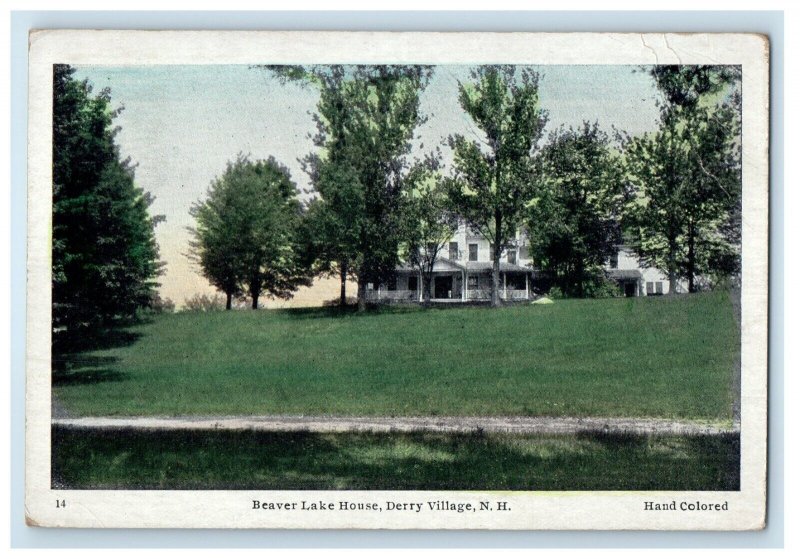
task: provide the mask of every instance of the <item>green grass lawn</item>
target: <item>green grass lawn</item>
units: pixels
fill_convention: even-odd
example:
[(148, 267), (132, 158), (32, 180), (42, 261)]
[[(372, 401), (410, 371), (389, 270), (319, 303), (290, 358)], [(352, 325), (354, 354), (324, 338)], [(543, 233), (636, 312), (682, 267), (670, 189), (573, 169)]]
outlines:
[(309, 414), (394, 416), (415, 415), (464, 415), (622, 416), (730, 419), (739, 333), (729, 293), (716, 292), (677, 297), (558, 301), (552, 305), (531, 305), (502, 308), (391, 308), (359, 314), (328, 309), (165, 314), (132, 329), (129, 343), (66, 357), (65, 369), (54, 377), (54, 395), (61, 406), (74, 415), (124, 415)]
[(328, 489), (415, 490), (424, 489), (563, 490), (739, 490), (739, 441), (737, 436), (663, 437), (631, 436), (539, 436), (424, 434), (342, 434), (172, 431), (155, 433), (113, 430), (102, 432), (53, 428), (52, 487), (78, 489)]

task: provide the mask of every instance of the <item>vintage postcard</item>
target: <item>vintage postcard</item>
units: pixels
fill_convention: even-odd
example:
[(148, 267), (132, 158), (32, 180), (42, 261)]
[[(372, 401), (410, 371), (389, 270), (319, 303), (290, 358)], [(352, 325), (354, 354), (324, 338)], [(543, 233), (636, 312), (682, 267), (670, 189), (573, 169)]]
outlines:
[(766, 526), (769, 42), (756, 34), (617, 34), (127, 31), (42, 30), (30, 34), (28, 212), (26, 522), (43, 527), (756, 530)]

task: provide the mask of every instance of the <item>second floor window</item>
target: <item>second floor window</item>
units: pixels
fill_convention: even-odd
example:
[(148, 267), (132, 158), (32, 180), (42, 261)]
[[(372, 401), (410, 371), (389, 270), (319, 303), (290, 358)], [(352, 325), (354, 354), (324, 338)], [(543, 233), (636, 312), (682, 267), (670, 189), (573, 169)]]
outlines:
[(458, 243), (456, 242), (450, 242), (449, 245), (449, 258), (452, 260), (458, 260)]
[(428, 244), (427, 242), (427, 256), (432, 257), (438, 252), (439, 245), (438, 244), (433, 242), (429, 242)]
[(614, 254), (610, 257), (609, 266), (612, 269), (617, 269), (618, 267), (618, 254)]
[(476, 243), (471, 243), (473, 244), (469, 244), (469, 261), (477, 261), (478, 259), (478, 244)]
[(516, 264), (517, 258), (516, 259), (517, 254), (516, 250), (509, 250), (507, 254), (507, 259), (509, 264)]

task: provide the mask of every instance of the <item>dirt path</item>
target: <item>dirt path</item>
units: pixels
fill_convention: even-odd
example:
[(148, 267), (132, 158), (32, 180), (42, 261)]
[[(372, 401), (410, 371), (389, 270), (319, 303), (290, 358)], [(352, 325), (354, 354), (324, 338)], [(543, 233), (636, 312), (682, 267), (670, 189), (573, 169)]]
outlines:
[(475, 432), (529, 434), (568, 434), (591, 433), (627, 434), (690, 435), (710, 435), (739, 433), (739, 425), (720, 422), (629, 418), (512, 417), (405, 417), (401, 418), (373, 417), (291, 416), (230, 416), (226, 417), (103, 417), (55, 418), (52, 422), (54, 426), (91, 429), (184, 430), (248, 430), (282, 432), (300, 432), (305, 431), (325, 433), (358, 432), (413, 432), (466, 433)]

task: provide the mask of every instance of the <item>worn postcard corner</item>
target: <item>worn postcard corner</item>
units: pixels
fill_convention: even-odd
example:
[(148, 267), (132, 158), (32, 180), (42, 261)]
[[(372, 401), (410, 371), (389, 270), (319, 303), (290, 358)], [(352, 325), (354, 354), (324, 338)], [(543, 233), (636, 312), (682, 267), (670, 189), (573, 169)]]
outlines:
[(26, 524), (39, 527), (324, 528), (563, 530), (760, 530), (766, 519), (769, 40), (756, 34), (219, 32), (38, 30), (30, 32), (26, 420)]

